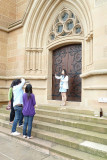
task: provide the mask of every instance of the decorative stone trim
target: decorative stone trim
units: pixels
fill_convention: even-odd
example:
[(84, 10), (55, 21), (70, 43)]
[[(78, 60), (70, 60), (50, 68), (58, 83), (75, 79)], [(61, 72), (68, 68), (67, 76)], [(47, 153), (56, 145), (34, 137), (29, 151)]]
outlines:
[[(33, 89), (41, 89), (42, 90), (43, 89), (44, 90), (48, 88), (39, 86), (37, 87), (33, 86)], [(9, 89), (11, 87), (9, 86), (0, 86), (0, 89)]]
[(26, 51), (43, 51), (43, 48), (26, 48)]
[(8, 29), (4, 27), (0, 26), (0, 30), (3, 31), (8, 32)]
[(107, 86), (92, 86), (94, 87), (89, 86), (87, 87), (83, 87), (84, 90), (107, 90)]
[(86, 41), (91, 41), (89, 40), (93, 39), (93, 31), (89, 31), (91, 32), (85, 37), (86, 39)]
[(42, 66), (43, 54), (43, 49), (41, 48), (29, 48), (27, 49), (26, 50), (26, 66), (25, 70), (28, 71), (42, 71), (43, 70)]
[(41, 80), (39, 79), (46, 80), (47, 78), (47, 76), (29, 76), (23, 75), (21, 76), (9, 76), (11, 77), (4, 76), (0, 76), (0, 80), (11, 80), (19, 78), (23, 78), (22, 77), (29, 80), (30, 79), (31, 80), (35, 79), (33, 80)]
[(80, 77), (82, 78), (86, 78), (90, 76), (101, 75), (106, 75), (107, 73), (107, 69), (101, 69), (103, 70), (98, 70), (90, 71), (86, 73), (81, 74)]
[(0, 86), (0, 89), (9, 89), (11, 87), (7, 86)]

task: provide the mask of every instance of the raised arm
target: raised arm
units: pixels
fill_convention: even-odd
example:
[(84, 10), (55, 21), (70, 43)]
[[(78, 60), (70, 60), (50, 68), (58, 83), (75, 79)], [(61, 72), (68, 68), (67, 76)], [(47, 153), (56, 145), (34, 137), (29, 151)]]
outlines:
[(55, 78), (57, 79), (61, 79), (61, 76), (57, 76), (55, 73)]
[(20, 88), (22, 88), (23, 87), (25, 83), (25, 78), (24, 80), (22, 77), (21, 82), (18, 86)]

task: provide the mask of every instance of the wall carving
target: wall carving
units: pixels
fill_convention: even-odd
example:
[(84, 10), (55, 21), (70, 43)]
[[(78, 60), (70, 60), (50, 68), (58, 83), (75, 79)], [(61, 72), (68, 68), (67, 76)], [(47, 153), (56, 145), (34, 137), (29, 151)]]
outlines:
[(27, 49), (26, 52), (26, 71), (41, 71), (42, 69), (42, 49)]
[(64, 8), (58, 15), (55, 20), (50, 30), (49, 37), (49, 42), (50, 42), (60, 37), (63, 37), (69, 35), (79, 35), (83, 33), (82, 25), (80, 21), (77, 17), (71, 10)]

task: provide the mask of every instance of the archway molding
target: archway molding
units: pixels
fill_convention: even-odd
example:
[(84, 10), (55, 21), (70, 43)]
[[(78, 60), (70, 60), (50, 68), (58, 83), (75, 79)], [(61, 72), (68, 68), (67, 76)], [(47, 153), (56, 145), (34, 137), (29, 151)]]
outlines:
[(32, 8), (31, 12), (29, 15), (26, 23), (27, 23), (25, 31), (26, 35), (26, 48), (42, 48), (44, 44), (44, 41), (47, 42), (47, 33), (49, 33), (49, 30), (52, 25), (53, 22), (56, 17), (63, 8), (68, 8), (72, 10), (81, 21), (82, 25), (83, 25), (84, 35), (85, 38), (88, 39), (92, 36), (93, 30), (92, 16), (91, 15), (88, 2), (86, 2), (86, 0), (77, 1), (75, 0), (48, 0), (50, 1), (42, 0), (43, 1), (36, 0), (33, 5)]
[[(26, 40), (25, 44), (26, 48), (25, 71), (26, 74), (41, 75), (41, 76), (46, 75), (48, 76), (47, 83), (47, 99), (51, 99), (52, 78), (52, 54), (53, 50), (64, 45), (66, 45), (76, 43), (81, 43), (82, 45), (82, 73), (84, 73), (87, 65), (88, 67), (92, 65), (93, 57), (93, 26), (91, 13), (90, 11), (88, 2), (85, 0), (79, 0), (81, 1), (73, 0), (43, 0), (42, 1), (36, 0), (33, 5), (30, 13), (27, 19), (26, 24), (25, 30), (26, 36)], [(58, 38), (51, 42), (47, 41), (49, 40), (49, 33), (52, 26), (55, 20), (58, 15), (64, 8), (70, 10), (77, 16), (81, 23), (83, 31), (83, 34), (79, 35), (69, 35), (62, 37)], [(85, 60), (88, 59), (88, 62)]]

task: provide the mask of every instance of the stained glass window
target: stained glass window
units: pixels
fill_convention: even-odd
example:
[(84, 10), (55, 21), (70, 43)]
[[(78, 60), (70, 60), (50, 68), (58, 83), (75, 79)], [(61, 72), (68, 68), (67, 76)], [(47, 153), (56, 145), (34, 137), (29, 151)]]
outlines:
[(79, 26), (77, 27), (76, 28), (76, 34), (80, 33), (81, 31), (81, 27)]
[(57, 30), (58, 33), (61, 33), (63, 29), (63, 25), (58, 25)]
[(73, 21), (69, 21), (68, 23), (67, 21), (67, 29), (70, 30), (74, 27)]
[(72, 10), (66, 9), (64, 8), (57, 16), (55, 19), (54, 23), (51, 28), (49, 35), (50, 40), (49, 41), (55, 40), (57, 38), (63, 36), (76, 34), (78, 35), (84, 32), (82, 32), (82, 27), (80, 22), (76, 15), (71, 11)]
[(68, 19), (68, 13), (64, 12), (62, 16), (62, 20), (65, 21)]

